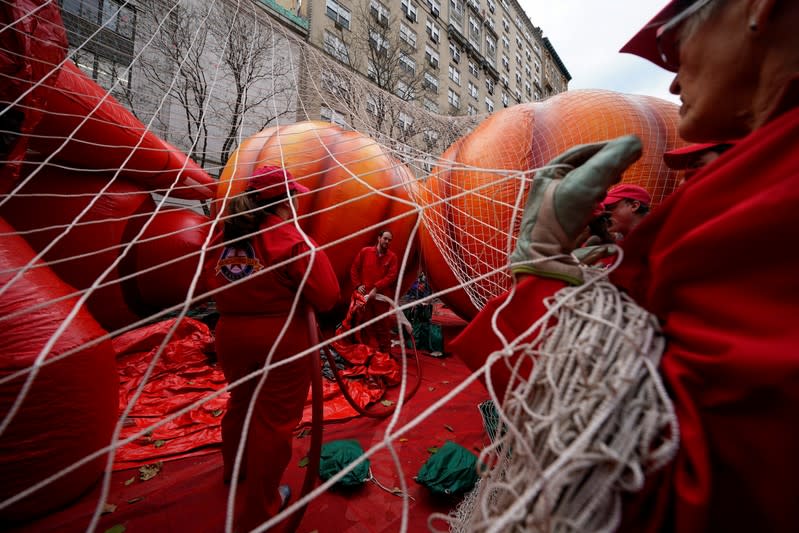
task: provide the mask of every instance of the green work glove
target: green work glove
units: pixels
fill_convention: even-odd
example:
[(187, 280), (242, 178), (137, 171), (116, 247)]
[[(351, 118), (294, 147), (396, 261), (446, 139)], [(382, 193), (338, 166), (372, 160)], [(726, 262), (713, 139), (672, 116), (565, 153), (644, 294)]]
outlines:
[(510, 256), (511, 270), (514, 274), (529, 273), (544, 277), (559, 279), (575, 285), (583, 282), (582, 272), (576, 260), (571, 257), (554, 257), (565, 254), (570, 255), (582, 231), (590, 220), (594, 206), (603, 200), (609, 187), (620, 180), (622, 173), (642, 155), (642, 145), (640, 139), (632, 134), (604, 142), (576, 146), (558, 156), (549, 163), (546, 168), (536, 173), (525, 206), (516, 247)]

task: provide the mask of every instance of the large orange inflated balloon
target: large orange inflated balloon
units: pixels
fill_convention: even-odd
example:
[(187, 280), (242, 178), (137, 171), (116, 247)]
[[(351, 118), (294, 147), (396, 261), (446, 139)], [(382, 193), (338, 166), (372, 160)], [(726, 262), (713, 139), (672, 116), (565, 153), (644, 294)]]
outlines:
[(503, 269), (509, 252), (515, 245), (515, 230), (510, 230), (512, 223), (517, 228), (527, 191), (519, 198), (519, 186), (522, 181), (528, 183), (534, 169), (544, 166), (553, 158), (574, 145), (601, 141), (627, 134), (637, 134), (645, 145), (642, 158), (628, 169), (622, 177), (622, 182), (638, 184), (650, 190), (654, 207), (676, 187), (678, 175), (663, 164), (662, 153), (684, 144), (677, 136), (678, 112), (675, 104), (653, 97), (630, 95), (601, 90), (578, 90), (566, 92), (541, 102), (514, 106), (490, 116), (468, 135), (458, 140), (444, 152), (429, 177), (418, 182), (414, 190), (415, 199), (423, 208), (423, 226), (419, 237), (426, 271), (432, 287), (438, 291), (461, 285), (464, 289), (442, 295), (442, 300), (466, 320), (472, 318), (487, 300), (506, 291), (510, 285), (510, 278)]
[(418, 254), (411, 234), (417, 219), (417, 211), (407, 191), (414, 178), (406, 166), (396, 160), (377, 142), (365, 135), (324, 122), (312, 121), (266, 129), (244, 141), (231, 158), (220, 177), (214, 211), (218, 211), (222, 199), (242, 193), (247, 178), (258, 165), (270, 164), (284, 167), (301, 183), (309, 188), (310, 192), (299, 196), (300, 225), (304, 230), (321, 245), (341, 241), (326, 250), (340, 283), (343, 295), (348, 295), (352, 290), (349, 273), (352, 261), (361, 248), (375, 244), (380, 230), (389, 229), (394, 236), (392, 248), (402, 262), (406, 246), (412, 246), (402, 286), (403, 293), (418, 273)]

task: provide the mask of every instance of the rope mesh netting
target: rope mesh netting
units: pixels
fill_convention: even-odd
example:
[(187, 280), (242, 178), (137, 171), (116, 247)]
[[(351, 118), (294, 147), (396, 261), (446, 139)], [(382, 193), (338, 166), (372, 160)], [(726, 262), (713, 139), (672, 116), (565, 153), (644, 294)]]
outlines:
[[(678, 145), (675, 105), (657, 99), (598, 90), (567, 92), (544, 101), (516, 106), (490, 115), (445, 115), (435, 111), (433, 91), (421, 70), (407, 68), (397, 24), (385, 24), (386, 42), (372, 43), (367, 1), (347, 41), (344, 33), (325, 35), (323, 51), (290, 29), (291, 12), (276, 15), (251, 1), (184, 2), (177, 0), (148, 0), (104, 2), (0, 0), (4, 23), (0, 29), (0, 158), (0, 211), (4, 257), (0, 278), (1, 331), (12, 337), (45, 314), (49, 317), (26, 360), (5, 353), (0, 386), (15, 392), (0, 423), (0, 440), (28, 415), (25, 406), (49, 371), (124, 333), (167, 316), (184, 317), (213, 294), (202, 283), (202, 267), (213, 233), (224, 223), (228, 201), (244, 190), (244, 181), (255, 166), (265, 163), (282, 165), (309, 188), (292, 220), (328, 253), (346, 294), (352, 252), (373, 243), (377, 231), (390, 226), (401, 267), (395, 302), (418, 272), (420, 255), (434, 291), (425, 301), (441, 298), (466, 318), (512, 286), (506, 267), (527, 189), (535, 171), (570, 146), (636, 132), (644, 141), (644, 156), (624, 175), (624, 181), (646, 186), (657, 205), (675, 187), (675, 175), (662, 164), (661, 153)], [(95, 461), (104, 462), (102, 490), (90, 529), (96, 528), (103, 507), (116, 451), (126, 444), (240, 385), (236, 382), (122, 439), (126, 417), (146, 386), (147, 374), (123, 411), (115, 414), (113, 436), (0, 502), (1, 511)], [(476, 374), (402, 427), (394, 414), (382, 441), (366, 454), (392, 448), (397, 435), (419, 423), (432, 410), (440, 409), (477, 378)], [(291, 512), (335, 483), (334, 477), (287, 510)], [(175, 330), (169, 330), (147, 372), (152, 371)], [(59, 285), (51, 291), (39, 277), (52, 272)], [(100, 324), (83, 331), (86, 315)], [(263, 381), (271, 366), (249, 376)], [(395, 466), (402, 479), (402, 464), (394, 452)], [(301, 312), (296, 298), (290, 314)], [(516, 442), (503, 449), (522, 451)]]

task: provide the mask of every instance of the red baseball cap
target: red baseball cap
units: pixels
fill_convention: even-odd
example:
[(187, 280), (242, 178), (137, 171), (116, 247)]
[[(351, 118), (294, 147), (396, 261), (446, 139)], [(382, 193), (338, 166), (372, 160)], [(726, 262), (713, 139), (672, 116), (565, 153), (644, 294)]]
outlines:
[(651, 197), (647, 190), (640, 186), (629, 184), (621, 184), (615, 186), (610, 189), (602, 203), (604, 207), (614, 204), (624, 199), (635, 200), (647, 205), (651, 205)]
[(677, 72), (673, 67), (669, 66), (663, 61), (657, 44), (656, 33), (658, 28), (670, 20), (682, 11), (692, 5), (697, 0), (671, 0), (663, 9), (631, 38), (620, 50), (620, 52), (633, 54), (648, 60), (664, 69), (674, 72)]
[(669, 168), (676, 170), (682, 170), (690, 167), (692, 163), (704, 153), (713, 150), (717, 151), (721, 153), (732, 146), (732, 143), (701, 143), (686, 146), (665, 152), (663, 156), (664, 161)]
[(258, 198), (261, 200), (267, 200), (281, 196), (285, 194), (287, 189), (294, 192), (301, 193), (309, 192), (308, 188), (296, 182), (290, 173), (281, 167), (266, 165), (256, 169), (250, 177), (247, 184), (247, 191), (259, 191)]

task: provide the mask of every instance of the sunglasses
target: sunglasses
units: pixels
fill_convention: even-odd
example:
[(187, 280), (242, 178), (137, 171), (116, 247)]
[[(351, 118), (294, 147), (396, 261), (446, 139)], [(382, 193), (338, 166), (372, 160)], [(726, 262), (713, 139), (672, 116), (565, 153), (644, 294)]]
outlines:
[(662, 61), (667, 67), (676, 71), (679, 66), (679, 31), (683, 23), (711, 2), (711, 0), (700, 0), (694, 2), (682, 11), (666, 22), (657, 28), (655, 36), (658, 50)]

